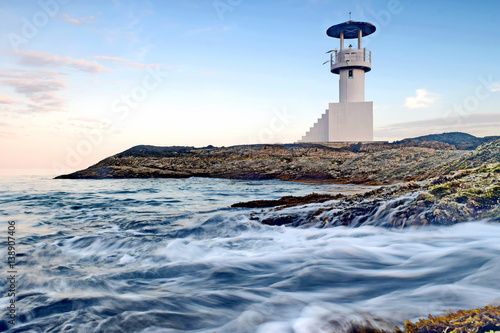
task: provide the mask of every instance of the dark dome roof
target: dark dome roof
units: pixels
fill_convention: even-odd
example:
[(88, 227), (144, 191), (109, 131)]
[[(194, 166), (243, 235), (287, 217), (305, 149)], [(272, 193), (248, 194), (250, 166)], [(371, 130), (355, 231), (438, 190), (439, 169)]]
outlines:
[(327, 31), (328, 36), (336, 38), (340, 38), (341, 31), (344, 31), (344, 39), (353, 39), (358, 38), (358, 31), (361, 30), (362, 32), (362, 36), (368, 36), (376, 31), (376, 27), (372, 24), (367, 22), (347, 21), (348, 22), (341, 23), (330, 27)]

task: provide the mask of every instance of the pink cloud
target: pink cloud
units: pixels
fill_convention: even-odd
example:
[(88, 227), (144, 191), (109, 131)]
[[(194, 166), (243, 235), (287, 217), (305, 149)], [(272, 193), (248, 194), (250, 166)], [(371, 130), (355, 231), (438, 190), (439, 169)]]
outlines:
[(93, 56), (93, 58), (114, 61), (130, 62), (130, 60), (122, 58), (117, 57), (103, 56)]
[(86, 117), (73, 117), (68, 119), (69, 121), (73, 121), (86, 123), (90, 123), (97, 124), (109, 127), (110, 125), (110, 123), (106, 121), (98, 119)]
[(30, 101), (26, 104), (27, 108), (23, 111), (30, 112), (63, 111), (66, 103), (66, 101), (58, 95), (58, 92), (67, 87), (67, 84), (63, 81), (57, 80), (61, 73), (53, 72), (35, 72), (19, 74), (0, 73), (0, 78), (5, 78), (0, 80), (0, 83), (9, 86), (14, 89), (15, 92), (25, 97)]
[(0, 137), (9, 138), (13, 138), (17, 137), (16, 133), (9, 131), (0, 131)]
[(0, 95), (0, 104), (17, 104), (21, 103), (21, 102), (15, 99), (5, 95)]
[(104, 66), (96, 62), (86, 61), (88, 60), (79, 59), (81, 60), (74, 60), (70, 63), (70, 67), (73, 67), (80, 70), (94, 74), (97, 74), (105, 72), (111, 72), (112, 70), (107, 68)]
[(24, 51), (17, 52), (20, 56), (20, 63), (25, 65), (47, 67), (70, 67), (86, 72), (93, 74), (98, 74), (106, 72), (111, 72), (112, 70), (98, 63), (82, 59), (74, 59), (70, 57), (62, 57), (58, 55), (47, 53), (42, 52)]
[(67, 87), (67, 83), (60, 81), (48, 81), (44, 80), (32, 81), (28, 81), (19, 79), (9, 80), (2, 81), (15, 88), (17, 92), (24, 94), (30, 94), (40, 92), (46, 92), (59, 90), (62, 88)]
[(150, 64), (138, 63), (132, 62), (131, 61), (130, 66), (140, 68), (154, 67), (158, 65), (154, 64)]
[(85, 18), (77, 19), (70, 17), (69, 14), (64, 13), (63, 16), (66, 22), (79, 25), (82, 24), (88, 24), (95, 18), (94, 16), (90, 16)]
[(149, 64), (134, 62), (130, 60), (122, 58), (116, 57), (105, 56), (101, 56), (97, 55), (98, 56), (93, 56), (93, 58), (106, 60), (113, 61), (122, 62), (127, 64), (132, 67), (143, 68), (156, 66), (156, 64)]
[(37, 79), (41, 78), (49, 80), (51, 80), (67, 75), (61, 72), (51, 71), (34, 71), (16, 70), (17, 74), (4, 73), (0, 73), (0, 77), (10, 78), (31, 79)]
[(63, 15), (66, 21), (72, 23), (77, 24), (81, 24), (81, 21), (76, 19), (71, 18), (68, 14), (65, 14)]

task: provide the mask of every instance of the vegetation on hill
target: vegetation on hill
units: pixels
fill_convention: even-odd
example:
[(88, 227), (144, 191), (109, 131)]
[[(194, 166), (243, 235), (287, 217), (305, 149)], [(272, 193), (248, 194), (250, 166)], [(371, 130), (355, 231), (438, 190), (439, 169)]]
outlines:
[(409, 138), (394, 142), (393, 144), (416, 144), (424, 142), (437, 142), (446, 143), (453, 146), (457, 149), (462, 150), (472, 150), (485, 143), (493, 140), (500, 139), (500, 136), (493, 136), (481, 138), (465, 133), (457, 132), (449, 132), (451, 133), (435, 134), (427, 135), (419, 137), (413, 138)]

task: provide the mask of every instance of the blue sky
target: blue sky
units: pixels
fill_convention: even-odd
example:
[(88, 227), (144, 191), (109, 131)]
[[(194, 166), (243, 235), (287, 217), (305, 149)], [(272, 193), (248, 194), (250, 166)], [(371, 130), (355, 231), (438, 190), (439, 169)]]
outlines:
[(255, 143), (293, 142), (300, 139), (331, 102), (338, 102), (338, 76), (331, 74), (323, 62), (329, 58), (325, 52), (338, 46), (338, 40), (326, 36), (325, 30), (332, 25), (352, 19), (374, 23), (378, 31), (364, 40), (364, 46), (372, 51), (372, 71), (366, 75), (366, 100), (374, 102), (375, 140), (393, 140), (432, 133), (462, 131), (480, 136), (500, 134), (500, 50), (498, 33), (500, 25), (496, 16), (500, 9), (500, 2), (494, 1), (361, 0), (353, 1), (321, 0), (202, 0), (162, 1), (118, 0), (110, 1), (38, 0), (0, 1), (0, 116), (0, 169), (22, 168), (80, 169), (137, 144), (215, 146)]

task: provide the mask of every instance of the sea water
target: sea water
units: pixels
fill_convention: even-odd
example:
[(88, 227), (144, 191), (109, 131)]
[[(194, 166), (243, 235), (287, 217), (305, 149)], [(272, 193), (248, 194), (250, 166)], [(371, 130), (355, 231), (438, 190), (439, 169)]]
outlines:
[[(230, 208), (232, 203), (260, 199), (276, 199), (286, 195), (305, 195), (311, 193), (355, 193), (369, 188), (363, 186), (306, 184), (275, 181), (245, 181), (197, 178), (184, 179), (70, 180), (55, 180), (45, 176), (2, 176), (0, 180), (0, 209), (2, 245), (0, 330), (11, 332), (250, 332), (342, 333), (354, 322), (367, 322), (383, 327), (401, 325), (406, 320), (463, 308), (479, 307), (500, 302), (500, 225), (483, 221), (473, 221), (452, 226), (397, 229), (374, 225), (351, 228), (299, 228), (267, 226), (249, 218), (254, 209)], [(15, 325), (9, 324), (9, 307), (12, 297), (8, 296), (7, 236), (11, 223), (15, 226), (16, 275), (15, 284)]]

